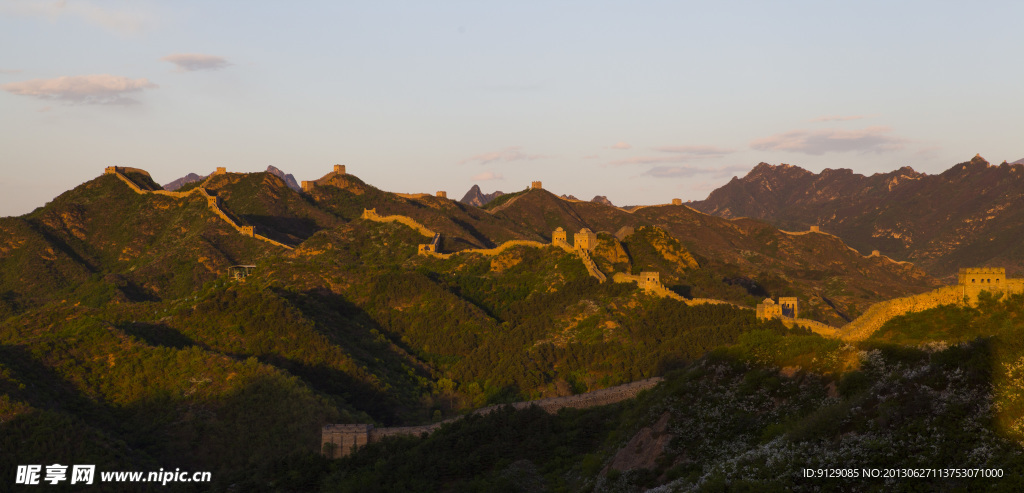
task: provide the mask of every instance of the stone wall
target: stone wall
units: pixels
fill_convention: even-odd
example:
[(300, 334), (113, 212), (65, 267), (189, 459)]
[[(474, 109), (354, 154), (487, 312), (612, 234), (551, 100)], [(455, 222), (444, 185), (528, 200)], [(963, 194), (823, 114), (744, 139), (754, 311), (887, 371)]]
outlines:
[(239, 233), (290, 250), (294, 248), (256, 233), (255, 228), (251, 226), (241, 226), (225, 212), (220, 206), (216, 196), (210, 194), (207, 189), (201, 186), (185, 192), (181, 192), (161, 190), (144, 190), (124, 175), (121, 171), (140, 172), (149, 176), (148, 172), (133, 168), (107, 167), (104, 174), (113, 174), (130, 187), (136, 193), (144, 195), (149, 194), (166, 196), (176, 198), (184, 198), (197, 194), (205, 198), (209, 209)]
[[(347, 456), (367, 443), (372, 443), (391, 436), (420, 436), (425, 433), (429, 434), (446, 424), (460, 420), (462, 415), (437, 423), (418, 426), (376, 428), (368, 424), (335, 424), (325, 425), (322, 429), (321, 453), (329, 458), (335, 458)], [(523, 401), (505, 405), (493, 405), (473, 411), (470, 415), (485, 415), (509, 405), (517, 409), (524, 409), (535, 405), (549, 413), (555, 413), (564, 408), (575, 408), (579, 409), (611, 404), (636, 397), (641, 391), (652, 388), (662, 381), (662, 377), (654, 377), (630, 383), (576, 395), (541, 399), (532, 401)]]

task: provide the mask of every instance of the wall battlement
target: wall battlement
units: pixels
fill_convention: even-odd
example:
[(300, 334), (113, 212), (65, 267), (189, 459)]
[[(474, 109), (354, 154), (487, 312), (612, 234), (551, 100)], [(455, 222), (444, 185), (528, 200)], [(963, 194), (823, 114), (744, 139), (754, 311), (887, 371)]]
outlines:
[[(410, 436), (418, 436), (435, 431), (445, 424), (455, 422), (463, 417), (459, 416), (441, 422), (428, 425), (384, 428), (376, 428), (369, 424), (329, 424), (322, 427), (321, 453), (328, 458), (346, 457), (368, 443), (376, 442), (386, 437), (403, 435)], [(509, 405), (516, 409), (525, 409), (531, 406), (537, 406), (549, 413), (553, 414), (564, 408), (586, 408), (611, 404), (636, 397), (641, 391), (652, 388), (662, 381), (662, 377), (655, 377), (635, 382), (576, 395), (517, 402)], [(493, 405), (473, 411), (470, 415), (485, 415), (505, 407), (507, 405)]]
[(123, 174), (125, 170), (132, 172), (141, 172), (149, 176), (148, 172), (134, 168), (106, 167), (104, 174), (112, 174), (116, 176), (138, 194), (143, 195), (149, 194), (166, 196), (176, 198), (185, 198), (195, 194), (205, 197), (209, 209), (239, 233), (289, 250), (294, 248), (256, 233), (254, 226), (241, 226), (227, 214), (221, 207), (216, 196), (212, 194), (204, 187), (198, 187), (186, 192), (177, 192), (161, 190), (144, 190)]

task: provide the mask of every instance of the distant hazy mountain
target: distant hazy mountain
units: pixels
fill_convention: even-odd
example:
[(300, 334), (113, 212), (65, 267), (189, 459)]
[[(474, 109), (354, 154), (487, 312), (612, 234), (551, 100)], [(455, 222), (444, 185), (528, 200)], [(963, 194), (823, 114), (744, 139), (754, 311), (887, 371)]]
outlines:
[(579, 200), (578, 198), (571, 194), (567, 195), (564, 194), (560, 196), (560, 198), (568, 200)]
[(201, 176), (195, 173), (190, 173), (185, 176), (163, 185), (163, 190), (174, 191), (178, 189), (187, 184), (203, 180), (207, 176)]
[(474, 185), (464, 196), (460, 201), (465, 204), (480, 207), (499, 197), (505, 194), (499, 190), (489, 194), (484, 194), (478, 185)]
[(864, 177), (847, 169), (826, 169), (817, 174), (795, 166), (760, 164), (742, 178), (734, 178), (726, 185), (712, 192), (706, 200), (690, 204), (703, 212), (731, 218), (748, 217), (768, 220), (785, 230), (806, 230), (809, 225), (819, 225), (822, 231), (837, 235), (864, 253), (876, 249), (894, 258), (913, 261), (934, 275), (952, 275), (959, 267), (980, 266), (1004, 266), (1012, 273), (1024, 272), (1024, 247), (1019, 240), (1024, 234), (1024, 210), (1019, 206), (1024, 198), (1024, 163), (992, 165), (979, 156), (936, 175), (919, 173), (908, 167)]
[(301, 187), (295, 179), (293, 175), (285, 173), (279, 169), (273, 166), (268, 166), (266, 172), (273, 174), (283, 179), (289, 188), (296, 191), (300, 191)]
[(1009, 164), (1024, 164), (1024, 159), (1021, 159), (1016, 161), (1012, 163)]
[(590, 202), (599, 203), (610, 206), (614, 206), (612, 202), (605, 196), (601, 196), (599, 195), (594, 197)]

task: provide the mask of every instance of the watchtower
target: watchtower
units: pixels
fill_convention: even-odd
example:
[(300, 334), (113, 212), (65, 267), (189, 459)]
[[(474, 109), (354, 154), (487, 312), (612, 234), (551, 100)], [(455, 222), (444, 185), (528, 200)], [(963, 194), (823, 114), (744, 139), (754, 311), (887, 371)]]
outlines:
[(437, 197), (442, 198), (447, 198), (447, 196), (446, 191), (437, 191), (436, 194)]
[(301, 184), (301, 188), (303, 192), (309, 193), (313, 191), (313, 190), (317, 185), (318, 184), (314, 181), (302, 181)]
[(660, 276), (659, 272), (641, 272), (642, 286), (645, 291), (649, 291), (660, 287)]
[(335, 164), (334, 167), (334, 173), (342, 175), (346, 175), (346, 165)]
[(880, 257), (881, 255), (879, 250), (872, 250), (870, 257)]
[(795, 297), (780, 297), (778, 303), (781, 308), (781, 315), (792, 318), (798, 318), (798, 299)]
[(965, 286), (982, 286), (1001, 287), (1006, 282), (1005, 268), (960, 268), (958, 275), (958, 284)]
[(533, 189), (542, 189), (542, 182), (540, 181), (533, 181), (530, 188)]
[(214, 173), (213, 174), (217, 175), (221, 175), (226, 174), (226, 167), (217, 167)]
[(242, 235), (252, 237), (256, 236), (255, 235), (255, 230), (254, 226), (240, 226), (239, 231)]
[(819, 233), (820, 231), (819, 226), (815, 225), (812, 226), (811, 225), (809, 230), (810, 232)]
[(780, 318), (782, 315), (782, 307), (774, 302), (771, 298), (766, 298), (762, 303), (757, 305), (756, 310), (756, 318), (759, 320), (766, 320), (774, 318)]
[(106, 167), (104, 173), (107, 174), (116, 174), (117, 172), (117, 167), (115, 166), (108, 166), (110, 167)]
[(369, 443), (370, 435), (374, 425), (368, 424), (329, 424), (322, 427), (321, 451), (324, 456), (330, 459), (344, 457), (349, 455), (359, 448)]
[(563, 243), (568, 244), (567, 237), (567, 233), (562, 227), (558, 227), (552, 234), (552, 243), (557, 244), (560, 242)]
[(596, 247), (598, 240), (597, 235), (587, 228), (582, 228), (579, 233), (574, 234), (574, 248), (578, 250), (593, 251)]
[(682, 200), (679, 198), (673, 198), (671, 202), (672, 205), (676, 205), (677, 206), (682, 205)]

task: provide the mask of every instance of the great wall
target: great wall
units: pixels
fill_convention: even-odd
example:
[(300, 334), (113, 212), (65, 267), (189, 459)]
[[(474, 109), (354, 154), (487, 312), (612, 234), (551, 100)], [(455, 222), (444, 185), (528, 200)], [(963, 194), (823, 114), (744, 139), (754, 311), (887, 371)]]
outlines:
[(205, 185), (213, 176), (226, 174), (225, 168), (220, 167), (199, 186), (186, 192), (181, 192), (161, 190), (144, 190), (123, 173), (139, 173), (149, 177), (149, 173), (142, 169), (112, 166), (105, 168), (105, 174), (113, 175), (129, 186), (132, 190), (141, 195), (151, 194), (179, 198), (186, 198), (197, 194), (204, 197), (210, 210), (239, 233), (289, 250), (294, 248), (257, 233), (254, 226), (243, 226), (229, 216), (220, 205), (217, 196), (210, 194)]
[[(329, 458), (337, 458), (349, 455), (363, 446), (391, 436), (420, 436), (425, 433), (429, 434), (445, 425), (461, 419), (466, 416), (458, 416), (436, 423), (419, 426), (376, 428), (370, 424), (330, 424), (323, 426), (321, 436), (321, 453)], [(523, 401), (507, 404), (489, 406), (473, 411), (468, 415), (485, 415), (509, 405), (518, 410), (536, 406), (553, 415), (563, 408), (575, 408), (580, 409), (611, 404), (636, 397), (641, 391), (652, 388), (662, 381), (662, 377), (654, 377), (617, 386), (576, 395), (548, 398), (530, 401)]]

